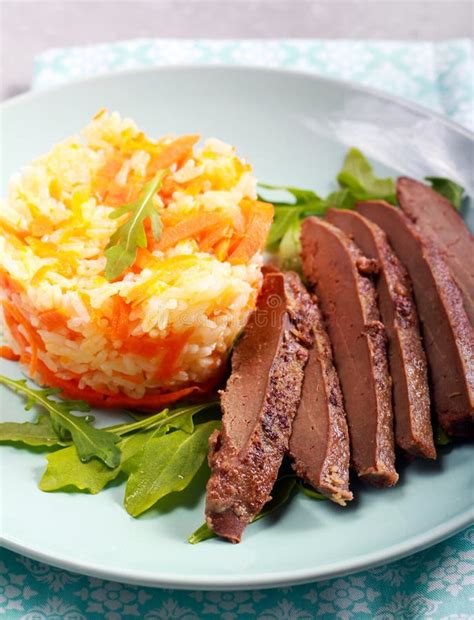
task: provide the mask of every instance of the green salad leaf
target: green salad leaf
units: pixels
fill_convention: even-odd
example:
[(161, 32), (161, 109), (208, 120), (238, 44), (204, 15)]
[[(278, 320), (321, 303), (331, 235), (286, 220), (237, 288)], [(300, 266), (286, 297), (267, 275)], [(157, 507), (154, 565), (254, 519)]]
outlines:
[(153, 430), (128, 435), (117, 444), (121, 454), (121, 462), (117, 467), (110, 469), (101, 461), (93, 459), (86, 463), (82, 462), (79, 458), (77, 452), (73, 446), (67, 447), (47, 455), (47, 467), (38, 485), (41, 490), (47, 492), (60, 490), (68, 487), (93, 494), (100, 492), (107, 484), (117, 478), (120, 472), (126, 470), (128, 461), (142, 448), (153, 434)]
[(298, 482), (298, 489), (300, 492), (314, 500), (321, 501), (328, 500), (328, 497), (316, 491), (312, 488), (301, 482)]
[[(278, 192), (279, 197), (283, 191), (289, 196), (286, 202), (278, 201), (271, 201), (274, 207), (275, 213), (274, 218), (267, 241), (267, 249), (279, 255), (280, 267), (284, 270), (301, 270), (299, 254), (300, 250), (299, 236), (300, 222), (304, 217), (324, 215), (328, 208), (352, 209), (358, 200), (373, 199), (383, 199), (396, 205), (395, 188), (395, 183), (393, 179), (389, 178), (382, 179), (375, 176), (369, 162), (358, 149), (352, 148), (347, 153), (342, 168), (337, 177), (341, 189), (331, 192), (324, 200), (314, 190), (297, 188), (293, 186), (273, 185), (260, 183), (258, 187), (271, 192)], [(263, 195), (262, 200), (269, 200)]]
[(393, 204), (396, 204), (395, 188), (395, 181), (391, 178), (379, 178), (374, 175), (371, 165), (362, 153), (357, 148), (351, 148), (347, 154), (342, 168), (337, 177), (338, 182), (342, 188), (347, 188), (352, 196), (355, 200), (378, 199), (383, 199)]
[(280, 268), (285, 271), (293, 270), (301, 273), (301, 261), (300, 257), (301, 247), (300, 239), (301, 225), (301, 219), (296, 215), (288, 226), (286, 231), (282, 238), (279, 246), (278, 255)]
[[(271, 251), (277, 251), (280, 243), (288, 229), (295, 226), (295, 221), (310, 215), (319, 215), (323, 214), (325, 210), (324, 201), (312, 190), (296, 188), (292, 186), (287, 186), (264, 184), (259, 184), (259, 187), (272, 192), (284, 192), (290, 196), (290, 202), (272, 202), (275, 212), (273, 222), (267, 240), (267, 248)], [(264, 197), (260, 196), (262, 200), (268, 200)]]
[(153, 198), (162, 183), (164, 171), (160, 171), (153, 180), (146, 184), (136, 201), (113, 210), (109, 217), (115, 219), (129, 213), (129, 218), (120, 226), (111, 237), (108, 245), (104, 253), (107, 259), (105, 274), (106, 279), (110, 281), (114, 280), (136, 261), (137, 248), (143, 248), (147, 246), (147, 240), (144, 225), (145, 219), (150, 219), (154, 239), (159, 239), (162, 228), (161, 220), (158, 212), (153, 203)]
[(101, 460), (111, 469), (116, 468), (120, 461), (120, 452), (115, 444), (119, 439), (118, 435), (93, 427), (90, 423), (94, 419), (90, 416), (82, 417), (71, 414), (73, 410), (84, 412), (90, 411), (89, 405), (83, 401), (69, 400), (55, 400), (50, 397), (59, 395), (62, 391), (56, 388), (36, 389), (28, 386), (26, 380), (13, 380), (0, 375), (0, 383), (18, 393), (22, 394), (28, 398), (25, 407), (28, 411), (34, 404), (49, 412), (52, 427), (60, 441), (72, 439), (80, 459), (85, 462), (90, 461), (93, 457)]
[(453, 440), (442, 428), (439, 423), (438, 423), (435, 428), (434, 439), (436, 445), (439, 446), (445, 446), (450, 444), (454, 441)]
[(133, 516), (138, 516), (153, 506), (157, 501), (170, 493), (183, 490), (187, 487), (198, 471), (207, 456), (208, 446), (208, 439), (212, 432), (220, 426), (220, 421), (210, 421), (196, 426), (192, 435), (180, 430), (148, 440), (141, 454), (141, 458), (135, 461), (127, 482), (124, 504), (127, 511)]
[(331, 193), (330, 193), (326, 199), (327, 208), (353, 209), (356, 202), (356, 199), (348, 188), (344, 188)]
[(263, 183), (259, 183), (260, 187), (268, 190), (277, 191), (283, 191), (288, 193), (295, 199), (292, 204), (297, 205), (311, 205), (311, 207), (315, 208), (324, 201), (312, 190), (297, 188), (293, 186), (274, 185)]
[(447, 178), (429, 176), (424, 178), (431, 184), (433, 189), (444, 197), (458, 210), (460, 210), (462, 204), (464, 192), (464, 188), (457, 183)]
[[(260, 513), (253, 519), (253, 523), (275, 512), (288, 502), (296, 486), (296, 481), (294, 476), (283, 476), (276, 481), (272, 491), (272, 499), (265, 505)], [(216, 534), (204, 523), (188, 537), (188, 543), (195, 544), (216, 537)]]
[(40, 413), (35, 422), (26, 422), (22, 423), (12, 422), (5, 422), (0, 424), (0, 443), (9, 442), (21, 443), (28, 446), (37, 447), (60, 447), (68, 445), (68, 442), (60, 439), (54, 429), (49, 415)]
[(55, 491), (66, 488), (84, 491), (94, 494), (99, 492), (122, 472), (128, 475), (134, 469), (135, 457), (140, 457), (141, 452), (149, 440), (167, 433), (172, 428), (180, 429), (187, 433), (192, 433), (194, 429), (193, 416), (202, 411), (215, 407), (216, 402), (180, 407), (173, 410), (166, 409), (135, 422), (108, 427), (102, 430), (119, 435), (121, 439), (116, 445), (120, 452), (120, 463), (116, 468), (111, 469), (99, 461), (93, 459), (86, 463), (80, 460), (74, 447), (66, 447), (47, 456), (47, 467), (39, 484), (39, 488), (44, 491)]

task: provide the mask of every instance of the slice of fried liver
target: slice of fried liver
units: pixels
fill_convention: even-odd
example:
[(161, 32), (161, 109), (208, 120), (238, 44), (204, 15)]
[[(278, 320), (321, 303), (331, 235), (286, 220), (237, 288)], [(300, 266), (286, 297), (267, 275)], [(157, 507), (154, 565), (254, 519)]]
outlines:
[(380, 226), (384, 230), (391, 245), (406, 268), (412, 281), (417, 308), (422, 328), (423, 341), (427, 356), (433, 403), (440, 424), (448, 434), (464, 436), (473, 434), (474, 410), (474, 339), (473, 330), (466, 313), (460, 291), (451, 273), (444, 256), (432, 237), (425, 235), (401, 210), (382, 202), (368, 202), (357, 205), (357, 211)]
[(472, 325), (474, 325), (474, 238), (468, 229), (461, 216), (450, 202), (440, 194), (421, 182), (405, 177), (400, 177), (397, 182), (397, 196), (399, 204), (404, 213), (416, 224), (423, 234), (431, 236), (444, 250), (446, 261), (461, 292), (465, 309)]
[(377, 269), (376, 262), (365, 257), (347, 235), (334, 226), (316, 217), (310, 217), (303, 221), (301, 238), (303, 269), (308, 280), (315, 288), (333, 348), (335, 364), (339, 376), (346, 409), (350, 440), (352, 464), (359, 476), (377, 486), (391, 486), (397, 482), (398, 476), (395, 467), (391, 381), (388, 366), (385, 329), (380, 320), (375, 290), (370, 274)]
[(232, 359), (232, 372), (221, 398), (223, 414), (222, 430), (213, 434), (210, 439), (209, 463), (211, 468), (211, 476), (207, 486), (206, 507), (206, 523), (215, 533), (233, 542), (239, 542), (244, 529), (271, 498), (271, 491), (284, 455), (288, 450), (293, 420), (300, 402), (304, 371), (312, 341), (314, 306), (309, 294), (295, 273), (267, 272), (264, 277), (263, 286), (257, 301), (257, 306), (233, 352)]
[(417, 313), (410, 280), (406, 270), (388, 243), (386, 236), (380, 227), (356, 212), (338, 209), (330, 209), (327, 214), (327, 219), (341, 229), (353, 240), (366, 256), (378, 260), (379, 272), (375, 280), (379, 308), (388, 338), (389, 363), (393, 384), (393, 405), (395, 421), (395, 438), (398, 446), (412, 455), (436, 459), (436, 451), (433, 439), (426, 357), (422, 344)]
[(299, 476), (333, 501), (342, 505), (347, 501), (352, 499), (352, 494), (349, 490), (349, 462), (350, 456), (348, 428), (339, 379), (334, 366), (331, 346), (316, 299), (313, 297), (315, 308), (313, 328), (314, 341), (305, 370), (301, 401), (294, 421), (290, 441), (289, 452), (294, 469)]

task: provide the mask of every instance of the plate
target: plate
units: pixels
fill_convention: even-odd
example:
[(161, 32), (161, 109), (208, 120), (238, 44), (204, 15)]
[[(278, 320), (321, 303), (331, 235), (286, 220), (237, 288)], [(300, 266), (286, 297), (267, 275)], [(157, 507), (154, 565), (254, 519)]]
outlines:
[[(44, 466), (44, 456), (9, 447), (0, 448), (1, 470), (2, 537), (4, 546), (33, 558), (80, 573), (130, 583), (177, 588), (230, 589), (266, 587), (322, 579), (384, 563), (423, 548), (465, 527), (471, 519), (473, 475), (471, 447), (465, 444), (443, 452), (433, 464), (419, 460), (402, 469), (398, 486), (381, 492), (355, 483), (356, 499), (346, 509), (299, 495), (282, 511), (249, 527), (240, 545), (231, 545), (215, 539), (193, 546), (186, 542), (187, 536), (203, 522), (203, 496), (191, 490), (174, 511), (166, 500), (139, 519), (132, 519), (122, 507), (123, 486), (113, 486), (97, 495), (40, 492), (36, 486)], [(448, 176), (466, 186), (471, 194), (473, 138), (466, 130), (422, 109), (360, 87), (300, 73), (261, 69), (193, 66), (147, 70), (105, 76), (14, 99), (2, 106), (2, 195), (5, 195), (8, 176), (54, 143), (80, 129), (103, 106), (131, 117), (153, 137), (169, 132), (216, 136), (235, 145), (239, 153), (251, 162), (259, 179), (269, 182), (314, 188), (324, 195), (334, 188), (334, 180), (348, 146), (357, 146), (370, 156), (378, 174), (423, 176), (427, 175)], [(1, 419), (29, 419), (18, 396), (1, 389)], [(2, 360), (0, 372), (18, 379), (20, 371), (16, 364)], [(100, 419), (109, 424), (121, 415), (108, 412)]]

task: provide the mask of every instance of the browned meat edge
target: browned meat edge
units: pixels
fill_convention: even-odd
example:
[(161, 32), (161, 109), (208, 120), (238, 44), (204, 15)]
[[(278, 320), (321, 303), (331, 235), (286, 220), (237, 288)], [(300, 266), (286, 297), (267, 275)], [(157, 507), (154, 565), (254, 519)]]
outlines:
[(265, 274), (262, 290), (257, 301), (257, 309), (251, 316), (243, 336), (237, 344), (232, 357), (232, 372), (221, 398), (223, 414), (221, 431), (213, 434), (210, 439), (209, 463), (211, 468), (211, 476), (207, 486), (206, 517), (208, 526), (219, 535), (233, 542), (239, 542), (244, 529), (271, 498), (270, 494), (283, 458), (288, 449), (292, 423), (300, 400), (305, 366), (312, 341), (311, 327), (313, 322), (314, 306), (309, 295), (296, 274), (270, 273)]
[(434, 408), (442, 428), (448, 433), (454, 435), (473, 435), (474, 371), (474, 339), (473, 330), (464, 308), (461, 295), (442, 253), (438, 248), (433, 239), (423, 235), (419, 229), (401, 210), (383, 202), (377, 203), (362, 203), (357, 206), (358, 211), (380, 226), (385, 232), (390, 243), (407, 269), (413, 284), (414, 294), (422, 328), (423, 340), (427, 356)]
[(393, 384), (393, 403), (395, 422), (395, 437), (397, 445), (409, 454), (435, 459), (436, 455), (432, 428), (426, 356), (422, 345), (418, 319), (411, 283), (406, 270), (387, 242), (386, 236), (380, 227), (353, 211), (330, 209), (326, 218), (350, 236), (366, 256), (378, 260), (379, 272), (375, 280), (379, 307), (388, 338), (389, 363)]
[(460, 215), (449, 201), (425, 184), (406, 177), (400, 177), (397, 182), (397, 197), (401, 208), (408, 217), (416, 224), (423, 234), (431, 236), (444, 250), (446, 261), (461, 292), (465, 309), (472, 325), (474, 325), (474, 238)]
[(312, 217), (304, 220), (302, 227), (302, 256), (304, 273), (316, 290), (333, 348), (335, 364), (339, 375), (346, 408), (350, 439), (352, 464), (359, 476), (378, 486), (391, 486), (399, 479), (395, 469), (391, 383), (388, 367), (385, 330), (377, 308), (375, 288), (369, 274), (377, 268), (375, 261), (366, 258), (349, 238), (341, 230), (318, 218)]
[(353, 497), (349, 489), (349, 461), (350, 457), (348, 429), (339, 379), (334, 366), (331, 345), (317, 303), (317, 298), (313, 297), (315, 308), (313, 327), (314, 342), (305, 370), (301, 401), (294, 421), (289, 450), (293, 467), (298, 476), (335, 502), (343, 505)]

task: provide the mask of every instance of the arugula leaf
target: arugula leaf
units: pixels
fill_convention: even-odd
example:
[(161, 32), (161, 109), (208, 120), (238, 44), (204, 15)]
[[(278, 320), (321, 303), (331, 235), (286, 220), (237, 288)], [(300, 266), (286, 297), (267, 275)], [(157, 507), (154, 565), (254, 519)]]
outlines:
[(55, 452), (47, 456), (47, 467), (38, 485), (41, 490), (46, 492), (55, 491), (69, 487), (95, 494), (101, 491), (107, 484), (115, 479), (121, 471), (126, 469), (126, 464), (146, 443), (152, 435), (154, 431), (146, 431), (130, 435), (121, 440), (117, 445), (121, 452), (121, 463), (113, 469), (108, 468), (103, 462), (93, 459), (86, 463), (82, 462), (73, 446)]
[(109, 218), (116, 219), (126, 214), (130, 214), (129, 218), (119, 227), (111, 237), (108, 245), (104, 253), (107, 258), (105, 273), (106, 279), (110, 281), (114, 280), (136, 261), (137, 248), (144, 248), (148, 245), (144, 225), (144, 219), (149, 218), (151, 223), (153, 235), (157, 240), (161, 233), (162, 225), (158, 212), (153, 204), (153, 198), (161, 185), (165, 172), (160, 170), (153, 180), (146, 184), (136, 201), (116, 209), (110, 214)]
[[(279, 510), (290, 499), (296, 484), (295, 476), (284, 476), (277, 480), (272, 491), (272, 499), (267, 503), (259, 514), (253, 519), (253, 523)], [(207, 523), (204, 523), (188, 537), (189, 544), (195, 544), (216, 537), (216, 534), (208, 527)]]
[(460, 211), (463, 199), (464, 188), (455, 182), (447, 178), (429, 176), (424, 178), (431, 184), (433, 189), (444, 197), (458, 210)]
[(171, 428), (180, 429), (188, 433), (192, 433), (194, 429), (193, 420), (193, 416), (202, 411), (216, 407), (219, 405), (218, 401), (209, 401), (202, 404), (179, 407), (172, 409), (166, 408), (155, 414), (144, 417), (134, 422), (108, 427), (106, 430), (121, 436), (144, 429), (148, 429), (156, 427), (162, 431), (162, 434), (166, 433)]
[(453, 442), (453, 439), (448, 435), (447, 434), (438, 423), (436, 426), (435, 431), (435, 435), (434, 439), (437, 446), (443, 446), (448, 445)]
[(298, 482), (298, 490), (304, 494), (305, 495), (313, 499), (314, 500), (322, 501), (324, 500), (328, 500), (328, 497), (318, 492), (301, 482)]
[(142, 456), (139, 461), (135, 462), (127, 483), (124, 504), (128, 513), (136, 517), (151, 507), (160, 499), (170, 493), (180, 491), (187, 487), (199, 469), (207, 454), (209, 436), (221, 424), (217, 421), (211, 421), (197, 426), (191, 435), (179, 430), (149, 440), (143, 449)]
[(355, 204), (356, 200), (349, 190), (346, 188), (330, 193), (325, 201), (327, 208), (353, 209)]
[(277, 251), (279, 243), (285, 235), (289, 228), (295, 225), (295, 219), (300, 219), (305, 216), (314, 215), (320, 215), (324, 213), (326, 207), (324, 202), (313, 190), (301, 189), (290, 186), (284, 186), (264, 184), (259, 184), (260, 187), (274, 191), (285, 191), (294, 198), (294, 202), (272, 202), (275, 212), (273, 222), (267, 240), (267, 249), (270, 251)]
[(49, 416), (45, 414), (39, 414), (36, 422), (25, 422), (23, 423), (9, 422), (0, 423), (0, 442), (18, 442), (29, 446), (46, 447), (64, 446), (68, 443), (60, 439), (54, 430)]
[(274, 218), (267, 240), (267, 247), (271, 248), (278, 244), (278, 243), (284, 236), (289, 227), (297, 216), (298, 219), (303, 213), (303, 208), (294, 206), (274, 206), (275, 211), (274, 214)]
[(134, 458), (139, 455), (148, 441), (154, 437), (163, 435), (172, 428), (180, 428), (185, 432), (192, 433), (194, 429), (192, 418), (197, 413), (216, 405), (215, 401), (192, 406), (181, 407), (174, 410), (164, 409), (156, 414), (136, 422), (104, 428), (108, 432), (113, 432), (123, 438), (116, 444), (121, 453), (120, 465), (113, 469), (109, 468), (95, 459), (85, 463), (80, 460), (75, 449), (72, 447), (57, 451), (47, 457), (48, 465), (39, 484), (39, 488), (44, 491), (55, 491), (67, 487), (71, 487), (94, 494), (99, 492), (122, 472), (129, 474), (134, 468)]
[[(290, 194), (295, 198), (295, 202), (292, 204), (298, 205), (305, 204), (305, 205), (314, 203), (315, 205), (324, 201), (312, 190), (297, 188), (293, 186), (275, 185), (268, 184), (264, 183), (259, 183), (259, 187), (260, 187), (274, 191), (284, 191)], [(282, 204), (281, 202), (276, 204)]]
[(69, 400), (54, 400), (49, 397), (59, 395), (62, 391), (55, 388), (35, 389), (28, 386), (26, 380), (12, 380), (0, 374), (0, 383), (16, 392), (21, 393), (27, 397), (25, 409), (29, 410), (33, 405), (37, 405), (49, 412), (52, 426), (61, 441), (65, 440), (71, 437), (80, 458), (83, 462), (87, 462), (94, 457), (102, 461), (110, 468), (114, 468), (120, 463), (120, 452), (115, 444), (119, 439), (117, 435), (90, 426), (91, 416), (79, 417), (72, 414), (72, 410), (86, 412), (90, 410), (89, 405), (83, 401)]
[(396, 205), (395, 188), (395, 181), (391, 178), (379, 178), (374, 175), (372, 168), (365, 156), (357, 148), (351, 148), (348, 152), (345, 159), (342, 170), (338, 174), (337, 179), (342, 188), (348, 188), (351, 194), (356, 200), (377, 199), (384, 199)]
[(300, 241), (301, 223), (300, 219), (297, 214), (293, 218), (281, 240), (278, 253), (279, 263), (282, 270), (293, 270), (301, 273), (301, 258), (300, 260), (301, 245)]

